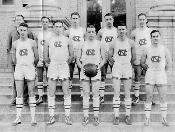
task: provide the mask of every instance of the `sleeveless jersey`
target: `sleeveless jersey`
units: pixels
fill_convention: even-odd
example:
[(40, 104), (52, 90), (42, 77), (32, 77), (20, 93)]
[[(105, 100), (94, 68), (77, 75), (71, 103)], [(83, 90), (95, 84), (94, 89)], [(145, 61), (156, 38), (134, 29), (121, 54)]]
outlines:
[(79, 47), (82, 43), (83, 41), (84, 43), (84, 32), (82, 27), (77, 28), (79, 29), (70, 28), (69, 31), (70, 35), (69, 33), (69, 39), (70, 37), (73, 43), (73, 47), (74, 51), (78, 51)]
[(57, 36), (55, 36), (51, 37), (48, 43), (49, 43), (49, 56), (51, 60), (51, 62), (62, 63), (60, 64), (65, 63), (68, 59), (69, 55), (68, 46), (69, 41), (68, 38), (62, 35), (60, 36), (55, 37)]
[(108, 52), (109, 50), (110, 45), (115, 38), (117, 38), (117, 30), (114, 26), (112, 29), (107, 29), (105, 26), (102, 30), (102, 39), (101, 40), (103, 44), (104, 42), (105, 48), (105, 52)]
[(17, 39), (16, 48), (16, 53), (17, 65), (33, 65), (34, 61), (34, 53), (32, 47), (33, 47), (33, 43), (36, 41), (29, 39), (25, 40), (27, 41), (22, 41), (19, 39), (18, 41)]
[(92, 63), (97, 65), (101, 62), (101, 58), (100, 45), (101, 45), (100, 42), (101, 41), (95, 40), (92, 42), (90, 42), (90, 45), (88, 41), (85, 41), (82, 47), (82, 53), (81, 60), (83, 65), (87, 64), (88, 63)]
[(142, 55), (145, 49), (146, 48), (150, 46), (151, 44), (151, 39), (150, 34), (152, 30), (149, 28), (147, 27), (143, 30), (142, 30), (139, 28), (135, 29), (135, 39), (136, 45), (135, 46), (136, 50), (136, 54), (141, 55)]
[(38, 40), (37, 44), (38, 42), (38, 48), (39, 60), (43, 61), (43, 47), (46, 41), (48, 41), (51, 36), (52, 36), (52, 32), (50, 31), (39, 31), (37, 35)]
[(131, 41), (127, 38), (126, 40), (122, 41), (121, 41), (117, 38), (116, 40), (115, 38), (114, 45), (114, 53), (113, 57), (116, 63), (121, 65), (125, 64), (129, 64), (130, 66), (131, 62), (130, 64), (131, 58), (131, 45), (129, 41)]
[(165, 47), (162, 45), (160, 45), (157, 47), (150, 46), (150, 47), (145, 50), (147, 51), (145, 51), (147, 56), (146, 61), (147, 64), (149, 68), (148, 69), (148, 70), (157, 71), (164, 71), (165, 69), (166, 60), (165, 57)]

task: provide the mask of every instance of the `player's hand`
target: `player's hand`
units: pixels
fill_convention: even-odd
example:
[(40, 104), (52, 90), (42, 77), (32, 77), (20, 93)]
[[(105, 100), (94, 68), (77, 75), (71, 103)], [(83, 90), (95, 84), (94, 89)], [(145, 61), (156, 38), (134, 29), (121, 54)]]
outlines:
[(141, 64), (142, 68), (145, 70), (149, 69), (148, 68), (148, 65), (146, 64)]
[(45, 58), (44, 62), (45, 60), (45, 63), (50, 64), (50, 59), (49, 58)]
[(115, 61), (114, 60), (113, 58), (109, 58), (108, 60), (110, 65), (113, 65)]
[(99, 72), (101, 68), (101, 66), (100, 65), (96, 65), (97, 67), (97, 72)]
[(69, 64), (73, 62), (73, 57), (69, 57), (67, 61), (68, 65)]

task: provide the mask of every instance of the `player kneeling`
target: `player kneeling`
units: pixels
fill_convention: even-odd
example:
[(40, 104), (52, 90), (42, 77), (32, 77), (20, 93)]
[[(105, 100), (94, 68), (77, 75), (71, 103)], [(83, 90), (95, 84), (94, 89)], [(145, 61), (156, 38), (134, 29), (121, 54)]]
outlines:
[(19, 39), (15, 41), (12, 45), (12, 53), (13, 51), (12, 58), (12, 59), (15, 65), (16, 64), (14, 75), (16, 86), (17, 93), (16, 102), (16, 107), (17, 115), (16, 120), (11, 124), (15, 126), (22, 123), (21, 122), (21, 113), (23, 105), (23, 93), (24, 77), (27, 81), (29, 94), (29, 100), (31, 115), (32, 120), (31, 121), (31, 125), (33, 126), (37, 124), (35, 119), (35, 115), (36, 101), (34, 92), (35, 84), (35, 67), (37, 64), (39, 59), (37, 51), (37, 45), (35, 41), (28, 38), (28, 25), (25, 23), (21, 23), (19, 26), (18, 30), (20, 37)]
[(92, 26), (88, 26), (86, 35), (87, 39), (86, 40), (82, 45), (82, 46), (79, 51), (78, 59), (77, 63), (79, 67), (81, 67), (82, 70), (81, 71), (80, 77), (82, 81), (83, 91), (83, 106), (84, 118), (82, 123), (83, 125), (87, 125), (89, 121), (89, 114), (88, 116), (89, 108), (89, 103), (90, 85), (92, 84), (93, 103), (94, 117), (94, 125), (99, 125), (99, 120), (98, 116), (99, 112), (99, 91), (101, 76), (100, 68), (104, 65), (105, 61), (105, 55), (103, 47), (101, 43), (96, 38), (96, 34), (95, 27), (91, 25)]
[(48, 41), (48, 43), (45, 50), (45, 55), (46, 63), (49, 63), (48, 72), (48, 79), (49, 77), (48, 84), (49, 87), (48, 92), (48, 106), (49, 110), (50, 118), (49, 122), (46, 124), (50, 125), (54, 123), (55, 123), (54, 113), (55, 105), (55, 95), (56, 87), (58, 79), (62, 81), (62, 86), (64, 97), (65, 118), (65, 121), (67, 125), (71, 125), (72, 123), (70, 118), (71, 98), (71, 94), (69, 90), (69, 76), (70, 76), (69, 72), (69, 68), (68, 64), (72, 61), (73, 57), (72, 45), (67, 37), (66, 37), (62, 34), (63, 30), (63, 23), (60, 21), (56, 21), (53, 25), (54, 34), (53, 35)]

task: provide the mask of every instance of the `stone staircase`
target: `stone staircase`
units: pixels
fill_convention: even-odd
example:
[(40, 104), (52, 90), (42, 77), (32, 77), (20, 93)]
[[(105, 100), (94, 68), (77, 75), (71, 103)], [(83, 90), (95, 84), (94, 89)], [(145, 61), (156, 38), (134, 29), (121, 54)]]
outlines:
[[(13, 122), (11, 121), (15, 119), (16, 114), (16, 110), (14, 106), (9, 105), (11, 97), (12, 91), (10, 87), (11, 85), (12, 87), (13, 77), (11, 72), (7, 70), (7, 72), (1, 72), (0, 75), (0, 123), (7, 122)], [(113, 117), (113, 111), (112, 104), (113, 92), (111, 76), (109, 73), (107, 76), (105, 94), (105, 103), (100, 106), (100, 118), (101, 122), (107, 123), (111, 123), (112, 125)], [(73, 123), (79, 123), (82, 121), (83, 115), (82, 102), (82, 98), (80, 97), (79, 82), (78, 75), (75, 75), (73, 82), (72, 95), (71, 118), (72, 116)], [(168, 116), (167, 120), (173, 125), (175, 124), (175, 91), (175, 87), (174, 76), (169, 76), (168, 79), (168, 91), (167, 95), (168, 109)], [(142, 124), (144, 121), (144, 102), (146, 97), (145, 93), (144, 84), (143, 84), (140, 90), (140, 97), (141, 101), (140, 102), (137, 106), (133, 106), (131, 110), (131, 118), (134, 124)], [(64, 122), (64, 116), (63, 97), (63, 93), (60, 85), (58, 83), (56, 90), (56, 107), (55, 111), (56, 119), (57, 122)], [(47, 122), (49, 117), (47, 103), (47, 89), (45, 86), (44, 91), (44, 103), (36, 107), (36, 116), (37, 122), (44, 123), (42, 122)], [(155, 91), (154, 96), (154, 100), (157, 104), (154, 106), (152, 106), (151, 119), (153, 123), (159, 123), (161, 120), (159, 105), (160, 105), (157, 91)], [(22, 117), (22, 121), (25, 122), (30, 122), (30, 110), (28, 106), (24, 106), (23, 108)], [(124, 103), (123, 101), (124, 95), (123, 88), (122, 90), (123, 85), (121, 85), (121, 103), (120, 112), (121, 122), (123, 118), (125, 113)], [(93, 113), (92, 102), (92, 96), (90, 99), (90, 117), (91, 117)], [(133, 88), (131, 91), (131, 97), (133, 94)], [(37, 96), (37, 89), (35, 89), (36, 94)]]

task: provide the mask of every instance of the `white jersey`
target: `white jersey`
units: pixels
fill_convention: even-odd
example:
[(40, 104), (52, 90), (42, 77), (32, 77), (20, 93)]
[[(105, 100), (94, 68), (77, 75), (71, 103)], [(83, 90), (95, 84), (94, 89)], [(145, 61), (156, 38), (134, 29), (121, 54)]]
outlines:
[(148, 70), (151, 71), (164, 71), (165, 69), (166, 60), (165, 55), (165, 47), (163, 45), (159, 45), (158, 47), (151, 46), (145, 50), (145, 53), (147, 57), (146, 60), (146, 62), (148, 66)]
[(58, 36), (52, 36), (48, 42), (49, 50), (49, 58), (51, 59), (51, 63), (52, 62), (63, 64), (61, 63), (66, 63), (69, 57), (69, 52), (68, 48), (69, 40), (68, 38), (62, 35)]
[(46, 41), (50, 40), (48, 39), (52, 37), (52, 32), (51, 31), (47, 31), (41, 30), (43, 31), (39, 31), (37, 34), (37, 38), (38, 48), (39, 60), (42, 61), (43, 61), (43, 47)]
[(96, 40), (95, 40), (92, 42), (85, 41), (82, 47), (82, 53), (81, 60), (83, 65), (88, 64), (86, 63), (90, 63), (94, 64), (99, 65), (99, 64), (101, 61), (101, 53), (100, 48), (101, 50), (100, 46), (101, 47), (100, 41)]
[(117, 39), (117, 33), (118, 35), (117, 30), (118, 29), (114, 27), (111, 29), (109, 29), (105, 27), (102, 29), (101, 28), (102, 36), (101, 42), (102, 40), (102, 42), (105, 46), (105, 52), (108, 52), (109, 50), (110, 45), (113, 41), (116, 37)]
[(16, 46), (15, 44), (16, 48), (16, 54), (17, 64), (15, 65), (26, 65), (30, 66), (34, 64), (34, 52), (32, 47), (34, 46), (35, 41), (31, 39), (27, 39), (26, 41), (22, 41), (19, 39), (15, 42)]
[(114, 53), (113, 57), (115, 61), (115, 63), (121, 65), (125, 64), (129, 64), (130, 66), (131, 62), (130, 64), (132, 56), (131, 53), (131, 40), (127, 38), (123, 41), (120, 41), (117, 37), (117, 40), (116, 38), (113, 44), (114, 49)]

